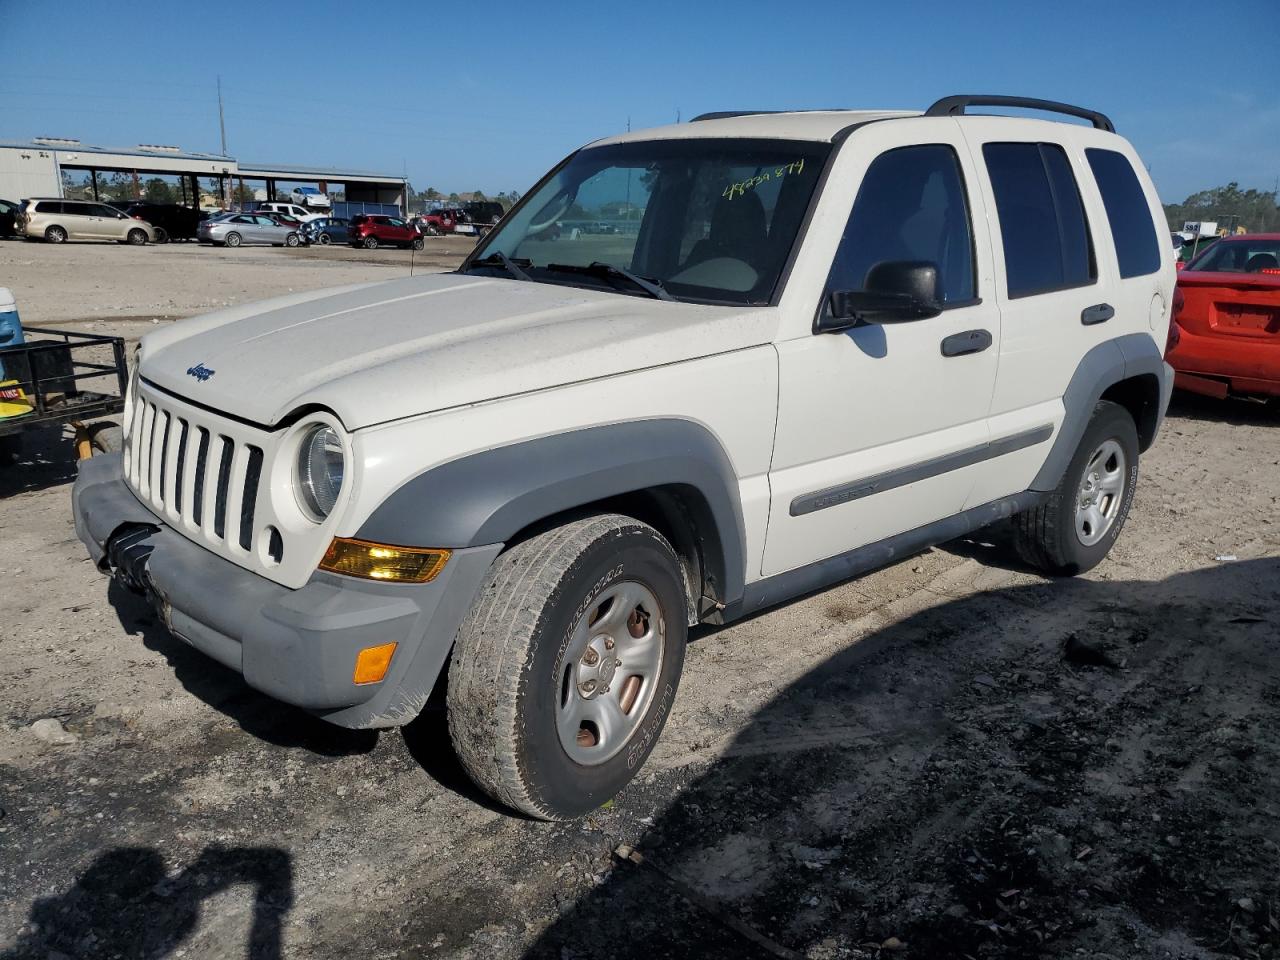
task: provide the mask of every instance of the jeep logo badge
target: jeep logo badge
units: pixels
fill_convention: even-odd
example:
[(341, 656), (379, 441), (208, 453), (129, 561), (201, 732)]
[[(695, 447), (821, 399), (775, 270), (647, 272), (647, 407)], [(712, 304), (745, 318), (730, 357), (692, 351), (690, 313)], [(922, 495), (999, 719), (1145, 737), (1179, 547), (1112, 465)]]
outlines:
[(201, 362), (187, 369), (186, 373), (203, 383), (213, 376), (217, 371), (205, 367)]

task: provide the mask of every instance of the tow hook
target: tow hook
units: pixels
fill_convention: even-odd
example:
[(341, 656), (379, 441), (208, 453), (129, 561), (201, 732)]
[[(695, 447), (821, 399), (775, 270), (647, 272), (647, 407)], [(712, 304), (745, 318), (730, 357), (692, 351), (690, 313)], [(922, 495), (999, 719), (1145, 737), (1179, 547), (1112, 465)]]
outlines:
[(143, 594), (147, 593), (147, 562), (155, 546), (147, 540), (160, 529), (150, 524), (131, 524), (119, 528), (108, 541), (106, 547), (107, 561), (117, 581), (134, 593)]

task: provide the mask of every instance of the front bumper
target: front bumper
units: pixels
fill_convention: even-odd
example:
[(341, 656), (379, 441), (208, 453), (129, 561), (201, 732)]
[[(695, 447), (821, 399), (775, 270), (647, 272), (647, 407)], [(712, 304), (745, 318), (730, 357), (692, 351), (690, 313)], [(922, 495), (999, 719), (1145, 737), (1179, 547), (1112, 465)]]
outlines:
[[(358, 728), (394, 726), (411, 721), (425, 703), (451, 650), (453, 639), (501, 544), (457, 550), (436, 580), (422, 585), (384, 584), (317, 571), (300, 590), (286, 588), (209, 552), (169, 527), (138, 500), (124, 482), (119, 454), (84, 460), (72, 491), (76, 532), (99, 568), (151, 599), (172, 634), (242, 675), (249, 685), (274, 698), (309, 710), (339, 725)], [(379, 683), (356, 685), (352, 679), (356, 657), (363, 648), (391, 642), (398, 644), (388, 675)]]

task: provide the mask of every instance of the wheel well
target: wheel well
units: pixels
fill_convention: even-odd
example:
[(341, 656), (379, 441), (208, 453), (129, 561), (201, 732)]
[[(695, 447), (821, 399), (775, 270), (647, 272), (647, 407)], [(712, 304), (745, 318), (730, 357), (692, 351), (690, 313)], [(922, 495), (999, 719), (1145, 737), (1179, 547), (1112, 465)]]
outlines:
[(693, 486), (675, 484), (641, 490), (595, 501), (541, 519), (528, 525), (507, 541), (508, 547), (576, 518), (604, 512), (620, 513), (650, 525), (663, 534), (675, 551), (683, 569), (689, 606), (687, 613), (689, 626), (702, 622), (717, 623), (724, 603), (725, 559), (718, 532), (710, 506), (701, 492)]
[(1154, 441), (1159, 421), (1160, 387), (1158, 379), (1153, 374), (1142, 374), (1116, 383), (1106, 389), (1099, 399), (1116, 403), (1124, 407), (1130, 414), (1137, 428), (1140, 451), (1145, 451)]

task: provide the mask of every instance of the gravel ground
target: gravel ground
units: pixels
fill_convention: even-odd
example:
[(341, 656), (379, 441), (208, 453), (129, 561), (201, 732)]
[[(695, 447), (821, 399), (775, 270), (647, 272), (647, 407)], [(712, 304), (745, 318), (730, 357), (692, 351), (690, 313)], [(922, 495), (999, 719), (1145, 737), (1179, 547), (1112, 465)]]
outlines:
[[(69, 518), (70, 441), (52, 434), (29, 446), (23, 466), (0, 474), (0, 692), (0, 957), (559, 957), (1280, 957), (1280, 417), (1275, 409), (1178, 397), (1159, 442), (1145, 457), (1132, 517), (1110, 558), (1083, 579), (1049, 582), (1012, 563), (1003, 529), (955, 543), (728, 628), (697, 632), (666, 736), (637, 782), (611, 805), (579, 823), (550, 825), (519, 820), (489, 806), (462, 776), (436, 711), (402, 731), (344, 732), (256, 694), (233, 675), (167, 635), (146, 604), (105, 581), (86, 560)], [(146, 316), (157, 270), (174, 273), (174, 313), (195, 311), (218, 283), (246, 298), (395, 272), (356, 253), (0, 246), (0, 282), (17, 288), (24, 317), (64, 321), (118, 312), (77, 310), (58, 257), (76, 257), (75, 287), (126, 316)], [(622, 843), (640, 852), (628, 861), (614, 855)]]

